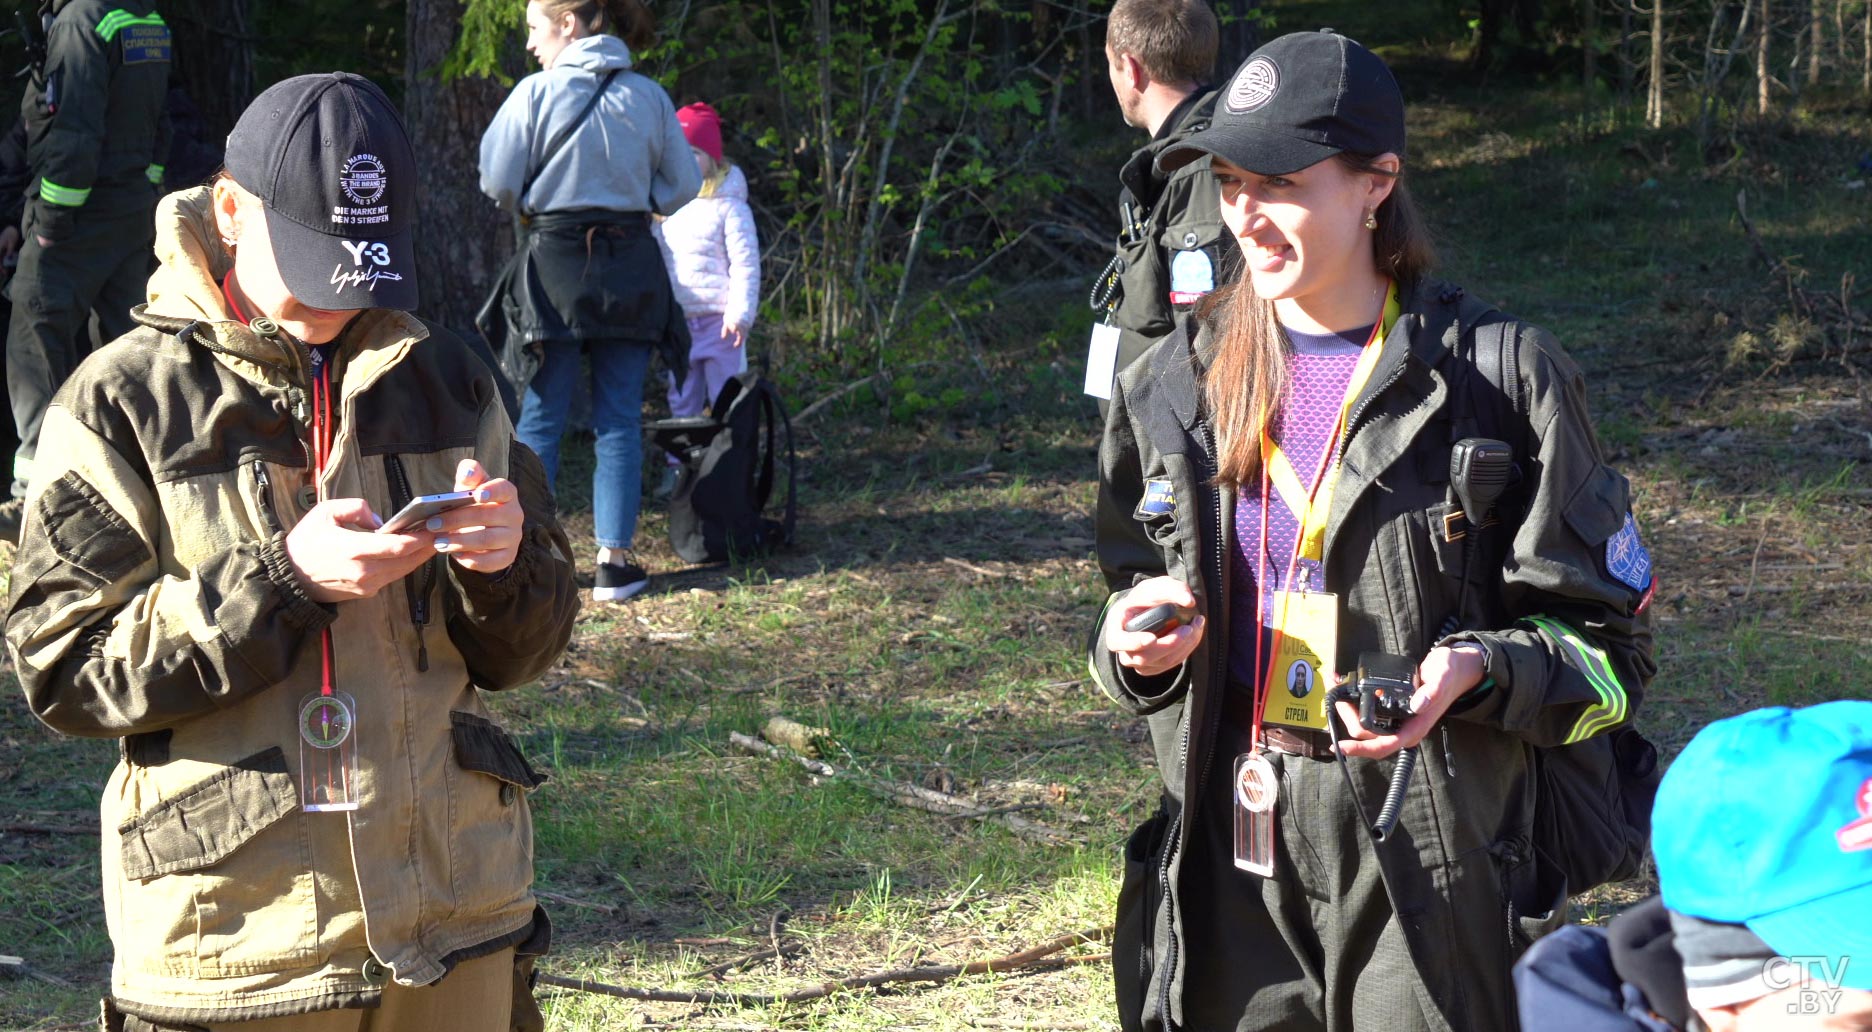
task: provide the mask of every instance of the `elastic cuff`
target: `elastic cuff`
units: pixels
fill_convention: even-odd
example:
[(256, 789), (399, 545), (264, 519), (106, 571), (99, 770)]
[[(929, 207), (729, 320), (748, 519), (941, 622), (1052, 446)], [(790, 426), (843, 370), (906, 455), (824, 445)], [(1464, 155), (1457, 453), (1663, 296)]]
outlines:
[(484, 574), (450, 562), (451, 574), (467, 595), (474, 600), (495, 603), (503, 602), (518, 594), (530, 578), (531, 569), (538, 561), (538, 549), (530, 546), (531, 542), (523, 540), (514, 560), (509, 566), (492, 574)]
[(320, 630), (334, 623), (337, 614), (335, 605), (322, 604), (313, 599), (305, 592), (285, 546), (285, 532), (279, 532), (260, 544), (259, 554), (268, 578), (274, 585), (285, 603), (284, 614), (289, 622), (305, 630)]

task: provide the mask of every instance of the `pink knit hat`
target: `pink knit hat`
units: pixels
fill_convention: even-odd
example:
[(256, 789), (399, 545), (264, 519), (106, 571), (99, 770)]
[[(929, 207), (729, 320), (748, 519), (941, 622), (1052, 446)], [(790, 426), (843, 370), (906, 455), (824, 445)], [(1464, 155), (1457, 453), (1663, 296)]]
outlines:
[(693, 147), (705, 153), (719, 163), (723, 157), (722, 140), (719, 114), (705, 102), (696, 102), (677, 110), (677, 118), (687, 141)]

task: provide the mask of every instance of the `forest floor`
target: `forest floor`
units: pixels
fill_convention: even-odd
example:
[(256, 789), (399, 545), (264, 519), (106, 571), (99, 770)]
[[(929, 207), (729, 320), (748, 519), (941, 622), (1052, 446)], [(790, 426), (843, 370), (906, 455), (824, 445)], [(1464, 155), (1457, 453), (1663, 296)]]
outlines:
[[(856, 975), (993, 958), (1110, 922), (1125, 835), (1154, 809), (1157, 787), (1143, 723), (1114, 709), (1085, 677), (1083, 646), (1104, 594), (1091, 552), (1096, 426), (1091, 402), (1079, 396), (1085, 317), (1061, 298), (1056, 330), (932, 384), (965, 399), (898, 420), (860, 391), (800, 428), (801, 537), (795, 549), (752, 566), (687, 568), (668, 551), (662, 511), (650, 508), (638, 533), (654, 582), (628, 605), (587, 605), (571, 652), (539, 685), (487, 700), (550, 782), (534, 794), (538, 887), (553, 915), (557, 942), (541, 971), (624, 986), (698, 992), (785, 993)], [(1682, 134), (1648, 134), (1561, 87), (1478, 88), (1424, 54), (1391, 55), (1412, 98), (1414, 188), (1443, 241), (1446, 273), (1475, 293), (1555, 331), (1588, 373), (1593, 411), (1610, 460), (1629, 476), (1661, 584), (1654, 611), (1660, 668), (1638, 724), (1670, 754), (1707, 721), (1757, 706), (1856, 696), (1872, 663), (1872, 396), (1864, 337), (1823, 348), (1788, 308), (1786, 287), (1755, 258), (1736, 213), (1738, 189), (1767, 251), (1805, 268), (1804, 288), (1838, 294), (1843, 276), (1868, 269), (1865, 230), (1872, 198), (1852, 160), (1872, 145), (1863, 116), (1843, 106), (1747, 136), (1748, 152), (1725, 168), (1707, 169)], [(91, 1027), (110, 955), (97, 890), (96, 796), (116, 755), (111, 744), (57, 739), (36, 723), (11, 684), (0, 695), (0, 948), (54, 981), (0, 977), (0, 1029)], [(896, 984), (797, 1003), (731, 1006), (631, 1001), (542, 986), (549, 1029), (1115, 1029), (1109, 972), (1097, 943), (1062, 950), (1053, 969)], [(830, 731), (824, 759), (845, 772), (953, 793), (988, 814), (983, 821), (928, 813), (729, 745), (776, 713)], [(1652, 888), (1645, 877), (1577, 900), (1578, 917), (1596, 921)], [(581, 489), (580, 442), (569, 453), (564, 495), (574, 541), (589, 540)], [(1051, 842), (1022, 837), (998, 820), (1011, 814), (1058, 831)]]

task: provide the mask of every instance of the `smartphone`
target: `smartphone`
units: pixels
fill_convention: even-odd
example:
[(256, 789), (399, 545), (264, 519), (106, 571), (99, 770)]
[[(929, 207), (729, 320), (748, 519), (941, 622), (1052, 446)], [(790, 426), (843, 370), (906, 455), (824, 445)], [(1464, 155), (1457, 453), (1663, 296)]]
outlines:
[(377, 529), (377, 533), (398, 533), (408, 530), (420, 528), (429, 518), (474, 503), (474, 491), (458, 491), (416, 497), (388, 519)]
[(1192, 621), (1196, 615), (1195, 607), (1184, 607), (1171, 603), (1163, 603), (1138, 613), (1124, 623), (1121, 628), (1128, 632), (1145, 632), (1162, 635)]

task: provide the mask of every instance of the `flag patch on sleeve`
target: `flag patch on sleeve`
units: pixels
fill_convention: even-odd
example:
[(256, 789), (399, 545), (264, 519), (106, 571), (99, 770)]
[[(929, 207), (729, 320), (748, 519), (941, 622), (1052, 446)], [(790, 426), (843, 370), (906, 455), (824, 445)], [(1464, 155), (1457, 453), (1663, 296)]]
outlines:
[(1642, 542), (1633, 515), (1628, 511), (1622, 528), (1605, 542), (1605, 560), (1608, 573), (1615, 579), (1636, 591), (1644, 592), (1651, 587), (1653, 579), (1653, 565), (1651, 557)]

